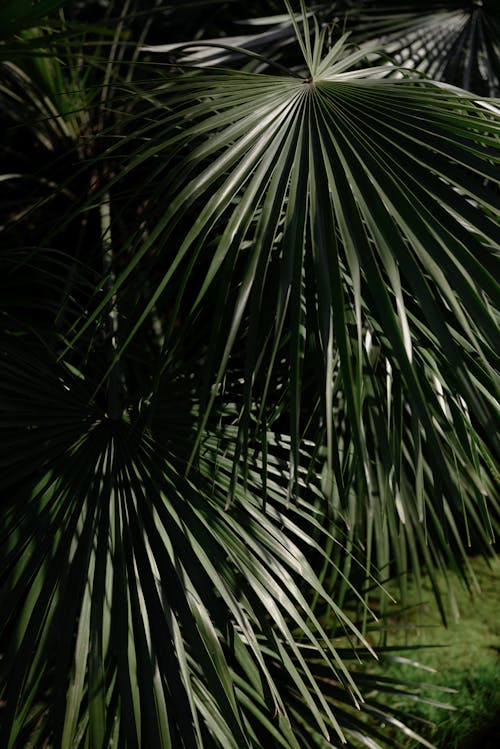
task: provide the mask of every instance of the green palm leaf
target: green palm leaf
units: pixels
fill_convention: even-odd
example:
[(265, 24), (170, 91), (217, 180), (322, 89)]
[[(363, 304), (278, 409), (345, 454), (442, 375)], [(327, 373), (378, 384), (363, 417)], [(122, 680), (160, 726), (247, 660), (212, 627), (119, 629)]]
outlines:
[[(286, 2), (297, 43), (289, 57), (258, 54), (244, 70), (207, 70), (137, 63), (146, 30), (136, 45), (124, 43), (128, 4), (121, 8), (108, 56), (97, 41), (83, 82), (74, 52), (67, 72), (58, 59), (4, 65), (1, 96), (11, 114), (43, 147), (44, 167), (36, 175), (37, 195), (17, 193), (2, 230), (1, 266), (3, 279), (0, 390), (2, 460), (0, 742), (5, 747), (256, 747), (378, 745), (385, 721), (405, 732), (405, 716), (387, 712), (370, 694), (375, 682), (350, 663), (373, 653), (365, 634), (374, 589), (385, 599), (379, 582), (395, 573), (404, 593), (407, 570), (427, 566), (439, 602), (436, 568), (456, 567), (468, 582), (466, 543), (486, 551), (500, 525), (494, 433), (498, 425), (498, 292), (496, 262), (500, 245), (498, 173), (500, 124), (498, 103), (416, 76), (376, 55), (377, 45), (352, 48), (346, 35), (333, 42), (304, 9), (299, 20)], [(57, 173), (53, 150), (72, 160), (72, 175)], [(7, 187), (23, 181), (19, 168), (2, 176)], [(379, 678), (381, 690), (407, 688)]]
[(498, 96), (500, 92), (500, 68), (499, 64), (500, 40), (500, 20), (497, 3), (493, 0), (478, 0), (474, 2), (465, 2), (461, 0), (428, 0), (417, 5), (398, 0), (381, 3), (364, 0), (347, 13), (353, 23), (357, 38), (378, 39), (384, 50), (399, 64), (420, 70), (431, 78), (442, 80), (483, 95)]
[[(498, 210), (498, 116), (475, 98), (422, 80), (384, 80), (385, 68), (349, 71), (363, 56), (363, 51), (346, 53), (342, 42), (325, 58), (320, 57), (321, 34), (311, 46), (306, 32), (302, 44), (310, 76), (301, 78), (226, 72), (202, 74), (178, 81), (165, 100), (173, 111), (162, 120), (155, 139), (130, 165), (135, 170), (145, 159), (164, 158), (168, 183), (157, 173), (151, 188), (167, 196), (168, 207), (113, 289), (115, 294), (147, 252), (162, 252), (185, 215), (200, 211), (128, 339), (132, 339), (158, 299), (178, 283), (184, 289), (187, 256), (203, 268), (204, 277), (191, 309), (194, 316), (220, 278), (219, 299), (207, 363), (209, 392), (206, 416), (218, 398), (218, 389), (237, 340), (243, 333), (247, 342), (243, 377), (247, 388), (240, 420), (242, 444), (247, 444), (252, 405), (257, 399), (261, 415), (270, 404), (268, 387), (278, 351), (288, 352), (292, 487), (296, 484), (299, 445), (303, 421), (301, 395), (305, 367), (313, 365), (323, 378), (322, 418), (326, 428), (329, 471), (340, 462), (333, 454), (336, 428), (331, 410), (336, 398), (341, 398), (355, 460), (353, 486), (371, 502), (373, 479), (371, 447), (366, 431), (374, 401), (366, 396), (381, 380), (367, 360), (368, 349), (382, 353), (391, 393), (395, 381), (403, 399), (397, 407), (390, 393), (387, 405), (388, 429), (403, 433), (389, 414), (411, 424), (411, 450), (417, 496), (421, 496), (423, 458), (427, 467), (426, 489), (440, 517), (446, 516), (446, 502), (460, 508), (463, 499), (450, 467), (462, 466), (466, 485), (474, 474), (478, 501), (490, 494), (489, 461), (484, 462), (470, 442), (454, 444), (448, 460), (449, 433), (461, 419), (473, 441), (495, 429), (498, 386), (496, 378), (498, 339), (493, 250), (499, 247)], [(398, 495), (403, 452), (397, 438), (379, 435), (389, 450), (383, 470)], [(189, 149), (180, 161), (176, 151), (180, 145)], [(348, 504), (348, 486), (339, 501)], [(344, 484), (337, 469), (336, 486)], [(204, 248), (211, 241), (210, 256)]]
[[(343, 509), (350, 505), (352, 492), (363, 498), (358, 506), (363, 517), (366, 497), (374, 513), (374, 495), (388, 497), (395, 517), (391, 538), (400, 524), (424, 521), (428, 510), (438, 525), (437, 537), (446, 540), (451, 517), (464, 509), (482, 543), (488, 543), (488, 508), (497, 522), (490, 458), (480, 436), (495, 429), (497, 321), (486, 299), (496, 300), (498, 292), (494, 279), (492, 247), (498, 247), (498, 194), (480, 180), (496, 181), (498, 119), (473, 98), (422, 81), (383, 81), (384, 69), (346, 72), (363, 58), (363, 51), (349, 54), (342, 39), (324, 59), (320, 54), (324, 35), (317, 35), (312, 47), (306, 31), (302, 46), (311, 73), (307, 79), (229, 73), (205, 74), (177, 84), (169, 105), (178, 110), (159, 123), (155, 142), (134, 158), (131, 168), (138, 169), (145, 160), (167, 155), (168, 183), (161, 182), (161, 165), (149, 190), (172, 196), (169, 206), (88, 325), (148, 252), (161, 253), (185, 215), (196, 213), (198, 202), (208, 196), (158, 287), (128, 337), (132, 339), (159, 299), (177, 285), (184, 289), (198, 263), (204, 280), (192, 306), (196, 316), (218, 275), (222, 278), (206, 369), (208, 413), (214, 402), (235, 342), (243, 331), (247, 341), (243, 378), (246, 383), (232, 486), (236, 482), (239, 460), (267, 408), (276, 409), (268, 397), (276, 359), (288, 349), (290, 393), (291, 493), (296, 492), (303, 413), (304, 360), (323, 373), (322, 421), (326, 430), (327, 495)], [(388, 390), (387, 427), (367, 393), (380, 392), (380, 367), (366, 361), (368, 350), (383, 352), (382, 369)], [(181, 127), (182, 120), (201, 120), (170, 139), (161, 139), (162, 128)], [(424, 535), (417, 529), (418, 547), (411, 541), (413, 560), (420, 545), (429, 564)], [(349, 426), (340, 455), (338, 431), (343, 419)], [(458, 426), (469, 437), (456, 442), (447, 438)], [(214, 238), (210, 259), (201, 254), (208, 238)], [(179, 161), (178, 148), (187, 142), (191, 152)], [(398, 554), (400, 573), (406, 569), (406, 552)], [(373, 439), (366, 434), (366, 423), (377, 425)], [(341, 401), (340, 417), (331, 414), (336, 399)], [(188, 273), (182, 276), (183, 262), (192, 255)], [(237, 283), (231, 288), (230, 275), (236, 269)], [(257, 399), (258, 422), (251, 412)], [(201, 101), (192, 103), (197, 89)]]
[[(314, 10), (331, 45), (339, 33), (349, 31), (353, 42), (362, 45), (374, 45), (397, 64), (411, 70), (415, 69), (432, 79), (445, 81), (484, 96), (498, 96), (500, 89), (500, 18), (495, 0), (426, 0), (417, 4), (399, 0), (388, 0), (382, 3), (375, 0), (336, 0), (314, 4)], [(182, 44), (173, 43), (148, 46), (145, 50), (153, 52), (168, 52), (183, 49), (182, 62), (189, 64), (202, 65), (241, 64), (245, 58), (241, 46), (258, 54), (271, 49), (277, 58), (293, 60), (292, 44), (294, 36), (293, 24), (290, 16), (277, 15), (246, 19), (247, 33), (224, 39), (210, 39)], [(263, 26), (265, 31), (256, 31)]]
[[(304, 703), (300, 721), (326, 736), (332, 731), (343, 737), (344, 713), (325, 700), (316, 669), (336, 683), (336, 701), (352, 707), (361, 699), (355, 676), (343, 662), (303, 595), (304, 584), (321, 598), (340, 627), (371, 650), (361, 634), (324, 590), (306, 559), (312, 547), (322, 553), (307, 531), (315, 512), (304, 499), (296, 512), (283, 514), (283, 469), (268, 451), (276, 473), (268, 475), (268, 512), (262, 513), (262, 486), (257, 458), (246, 492), (238, 491), (238, 511), (224, 512), (235, 432), (230, 430), (206, 438), (198, 474), (188, 481), (179, 471), (177, 456), (162, 444), (162, 428), (141, 435), (131, 422), (109, 420), (89, 398), (85, 385), (32, 346), (32, 355), (8, 338), (2, 348), (2, 446), (11, 445), (2, 472), (16, 489), (3, 511), (2, 547), (2, 596), (4, 657), (2, 663), (2, 742), (6, 747), (17, 746), (31, 735), (50, 738), (52, 746), (107, 746), (110, 741), (133, 746), (260, 746), (250, 725), (256, 720), (259, 731), (298, 747), (292, 712), (282, 696), (290, 688)], [(20, 504), (16, 495), (29, 491), (31, 496)], [(225, 442), (225, 459), (219, 448)], [(304, 655), (309, 648), (315, 660)]]

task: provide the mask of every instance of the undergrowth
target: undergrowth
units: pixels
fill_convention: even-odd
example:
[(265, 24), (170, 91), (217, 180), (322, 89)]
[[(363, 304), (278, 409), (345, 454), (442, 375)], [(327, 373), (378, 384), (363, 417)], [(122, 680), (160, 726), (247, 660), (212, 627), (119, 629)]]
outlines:
[[(428, 581), (424, 581), (423, 593), (428, 593), (428, 599), (412, 609), (404, 617), (392, 622), (394, 628), (389, 631), (389, 645), (400, 645), (403, 649), (400, 655), (385, 660), (379, 668), (385, 676), (428, 683), (430, 688), (419, 690), (419, 696), (430, 702), (419, 702), (406, 697), (390, 707), (410, 712), (415, 716), (412, 727), (439, 749), (497, 749), (500, 745), (500, 565), (498, 560), (487, 561), (476, 557), (471, 564), (481, 592), (471, 594), (465, 589), (455, 590), (456, 604), (447, 604), (448, 627), (443, 626)], [(413, 749), (417, 744), (409, 737), (400, 749)], [(405, 657), (421, 664), (423, 672), (404, 662)], [(434, 684), (454, 691), (444, 693), (431, 690)], [(435, 703), (449, 703), (449, 709), (444, 709)], [(453, 616), (458, 608), (459, 618)]]

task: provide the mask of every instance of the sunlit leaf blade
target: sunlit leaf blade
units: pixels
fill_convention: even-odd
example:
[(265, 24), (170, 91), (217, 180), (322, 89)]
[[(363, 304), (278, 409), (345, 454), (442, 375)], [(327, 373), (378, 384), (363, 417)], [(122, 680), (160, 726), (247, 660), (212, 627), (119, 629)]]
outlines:
[[(422, 82), (371, 79), (369, 69), (346, 78), (333, 63), (312, 80), (235, 73), (203, 74), (189, 82), (189, 100), (183, 95), (181, 81), (171, 104), (180, 108), (173, 121), (202, 118), (182, 131), (183, 141), (193, 143), (186, 161), (192, 169), (199, 163), (199, 175), (176, 178), (176, 194), (154, 237), (160, 251), (175, 226), (206, 192), (206, 203), (154, 295), (155, 300), (181, 275), (185, 256), (202, 237), (214, 237), (216, 248), (195, 305), (199, 305), (219, 278), (237, 263), (247, 275), (230, 319), (227, 279), (222, 282), (226, 301), (217, 314), (217, 329), (229, 330), (224, 350), (214, 337), (209, 362), (212, 384), (208, 415), (249, 307), (258, 268), (281, 266), (274, 320), (279, 322), (285, 310), (290, 328), (290, 389), (292, 456), (300, 441), (301, 360), (314, 354), (316, 337), (325, 353), (331, 338), (338, 349), (340, 381), (365, 492), (371, 491), (360, 405), (363, 377), (371, 377), (363, 362), (360, 320), (370, 330), (400, 381), (414, 424), (426, 446), (426, 456), (439, 507), (443, 486), (454, 504), (459, 504), (459, 493), (443, 455), (442, 435), (447, 414), (433, 385), (445, 371), (447, 384), (486, 432), (494, 428), (495, 410), (485, 392), (477, 387), (478, 376), (491, 384), (486, 388), (493, 394), (499, 342), (497, 320), (490, 304), (499, 297), (493, 273), (494, 249), (499, 247), (498, 200), (499, 121), (465, 95)], [(249, 349), (245, 382), (255, 381), (257, 340), (266, 341), (258, 312), (248, 319), (248, 334), (254, 354)], [(273, 299), (270, 272), (261, 273), (258, 294)], [(248, 423), (250, 397), (259, 397), (255, 386), (248, 388), (241, 423)], [(299, 254), (305, 211), (312, 222)], [(401, 458), (385, 469), (399, 481)], [(326, 373), (329, 364), (324, 352), (316, 365)], [(357, 338), (352, 339), (348, 320), (357, 319)], [(158, 142), (157, 150), (165, 151), (178, 140)], [(147, 243), (135, 254), (134, 266), (151, 244)], [(475, 351), (479, 369), (463, 353)], [(198, 87), (200, 100), (191, 107), (192, 93)], [(228, 228), (217, 238), (217, 227), (222, 220)], [(427, 357), (429, 346), (433, 349), (431, 374)], [(211, 122), (214, 136), (203, 144)], [(273, 215), (274, 229), (261, 222)], [(128, 269), (117, 281), (116, 290), (124, 283)], [(324, 404), (332, 401), (327, 382)], [(309, 174), (307, 189), (299, 166)], [(319, 329), (309, 327), (317, 312)], [(444, 424), (442, 430), (435, 430), (435, 419)], [(152, 309), (147, 305), (139, 324)], [(289, 184), (284, 204), (283, 186)]]

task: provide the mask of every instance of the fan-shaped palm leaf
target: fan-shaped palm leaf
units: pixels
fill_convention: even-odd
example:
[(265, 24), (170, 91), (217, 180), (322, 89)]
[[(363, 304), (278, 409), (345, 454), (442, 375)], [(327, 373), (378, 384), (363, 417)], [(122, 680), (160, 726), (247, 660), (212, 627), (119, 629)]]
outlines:
[[(178, 470), (179, 445), (188, 433), (179, 432), (173, 453), (163, 439), (181, 402), (177, 395), (166, 421), (158, 410), (152, 433), (142, 433), (129, 419), (111, 420), (90, 400), (85, 383), (33, 344), (29, 351), (7, 335), (2, 344), (2, 434), (4, 490), (11, 486), (12, 498), (3, 509), (1, 611), (10, 613), (2, 619), (2, 745), (11, 748), (30, 739), (56, 747), (103, 746), (269, 746), (309, 746), (316, 731), (325, 736), (362, 730), (354, 708), (362, 699), (353, 674), (340, 657), (304, 597), (304, 584), (324, 600), (342, 631), (369, 647), (351, 621), (326, 594), (306, 558), (312, 548), (323, 554), (307, 530), (316, 514), (305, 499), (293, 512), (284, 513), (283, 468), (273, 454), (281, 448), (269, 438), (268, 459), (274, 470), (267, 477), (268, 510), (262, 511), (261, 457), (256, 459), (246, 492), (238, 492), (238, 510), (224, 512), (235, 432), (227, 428), (205, 439), (199, 473), (188, 481)], [(167, 392), (178, 394), (183, 386), (172, 381)], [(302, 477), (305, 494), (311, 491)]]
[(499, 122), (496, 112), (476, 98), (421, 79), (385, 79), (393, 70), (383, 65), (359, 70), (364, 51), (347, 51), (343, 38), (323, 57), (323, 32), (312, 40), (296, 26), (309, 75), (284, 77), (225, 71), (191, 75), (157, 92), (168, 112), (151, 127), (152, 137), (123, 173), (153, 159), (159, 166), (146, 190), (163, 196), (165, 206), (145, 243), (136, 247), (134, 258), (93, 316), (97, 316), (148, 253), (163, 253), (186, 215), (197, 217), (179, 241), (179, 250), (129, 335), (130, 341), (159, 298), (185, 288), (198, 264), (204, 279), (192, 303), (193, 320), (219, 280), (213, 332), (207, 354), (208, 412), (220, 395), (220, 384), (236, 343), (244, 335), (246, 348), (242, 362), (244, 380), (238, 458), (246, 452), (252, 433), (257, 434), (266, 409), (274, 410), (269, 388), (284, 356), (288, 360), (292, 495), (297, 485), (300, 439), (308, 420), (301, 394), (312, 367), (322, 385), (321, 413), (326, 437), (327, 495), (345, 510), (353, 491), (372, 518), (385, 516), (388, 501), (400, 523), (408, 528), (431, 512), (444, 534), (465, 501), (480, 535), (489, 502), (498, 521), (486, 435), (495, 431), (497, 407), (498, 291), (493, 268), (500, 241), (498, 192)]
[(498, 96), (500, 92), (500, 18), (497, 3), (493, 0), (477, 0), (471, 3), (460, 0), (428, 0), (417, 5), (398, 0), (381, 3), (364, 0), (349, 15), (354, 27), (357, 38), (377, 39), (387, 53), (399, 64), (416, 68), (432, 78), (442, 80), (483, 95)]
[[(337, 0), (313, 5), (314, 9), (330, 40), (347, 29), (352, 35), (352, 41), (361, 44), (374, 44), (399, 65), (416, 69), (433, 79), (442, 80), (480, 94), (495, 97), (500, 93), (500, 17), (496, 0), (427, 0), (417, 3), (410, 3), (403, 0), (388, 0), (382, 3), (377, 0)], [(242, 59), (241, 53), (226, 48), (226, 44), (262, 51), (273, 45), (276, 53), (288, 46), (293, 38), (293, 24), (285, 16), (276, 16), (263, 19), (248, 19), (249, 33), (225, 40), (208, 39), (212, 46), (191, 43), (183, 58), (184, 62), (200, 65), (215, 64)], [(180, 45), (171, 43), (147, 48), (151, 51), (171, 51)], [(253, 32), (254, 23), (269, 26), (263, 31)]]

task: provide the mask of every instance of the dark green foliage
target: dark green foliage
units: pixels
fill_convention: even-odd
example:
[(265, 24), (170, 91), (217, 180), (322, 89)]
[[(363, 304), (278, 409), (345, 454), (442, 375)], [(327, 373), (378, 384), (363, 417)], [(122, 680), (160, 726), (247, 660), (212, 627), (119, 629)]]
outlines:
[[(375, 609), (384, 616), (388, 599), (382, 583), (397, 578), (404, 607), (407, 570), (427, 570), (441, 614), (446, 617), (438, 574), (450, 566), (470, 585), (467, 545), (487, 553), (499, 525), (495, 432), (498, 426), (498, 291), (500, 123), (498, 101), (484, 98), (497, 87), (497, 19), (492, 6), (468, 6), (466, 22), (482, 33), (461, 45), (454, 70), (433, 60), (416, 73), (407, 66), (422, 22), (427, 33), (457, 12), (456, 3), (426, 3), (427, 21), (404, 4), (324, 3), (315, 11), (262, 1), (252, 11), (269, 18), (237, 24), (250, 10), (240, 2), (111, 2), (19, 4), (0, 16), (0, 120), (5, 136), (2, 146), (0, 229), (1, 334), (0, 405), (1, 492), (0, 557), (0, 746), (180, 749), (367, 746), (393, 741), (385, 725), (404, 731), (408, 715), (384, 707), (361, 665), (376, 655), (366, 635)], [(407, 684), (378, 679), (377, 692), (406, 693)], [(451, 87), (436, 77), (473, 90)]]

